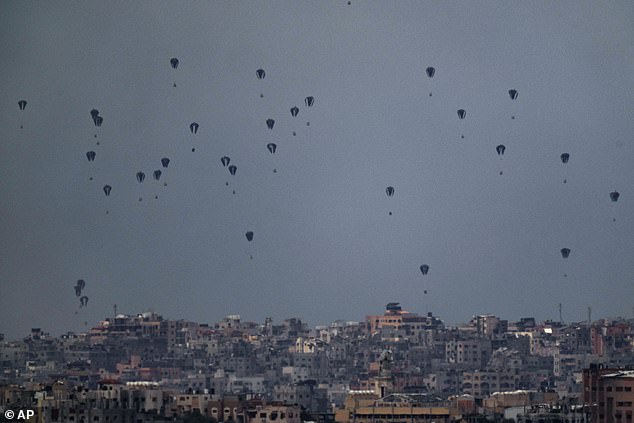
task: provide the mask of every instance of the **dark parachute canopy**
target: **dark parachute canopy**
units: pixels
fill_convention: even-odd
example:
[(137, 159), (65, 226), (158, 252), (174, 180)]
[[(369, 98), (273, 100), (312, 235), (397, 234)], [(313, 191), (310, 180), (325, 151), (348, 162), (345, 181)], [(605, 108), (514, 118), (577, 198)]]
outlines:
[(265, 71), (263, 69), (260, 69), (256, 70), (256, 75), (258, 79), (264, 79), (266, 75)]
[(564, 259), (569, 257), (571, 250), (568, 248), (562, 248), (560, 251), (562, 256)]
[(171, 66), (173, 69), (177, 69), (179, 64), (179, 60), (176, 58), (171, 58), (170, 61)]
[(100, 127), (102, 126), (103, 121), (103, 117), (99, 116), (98, 115), (95, 119), (95, 126)]
[(250, 243), (253, 239), (253, 237), (254, 233), (251, 231), (249, 231), (245, 233), (246, 238)]
[(153, 173), (154, 179), (158, 181), (160, 178), (162, 174), (161, 170), (155, 170)]
[(91, 116), (94, 122), (96, 119), (99, 115), (99, 111), (96, 109), (92, 109), (90, 112)]
[(161, 159), (161, 163), (163, 167), (163, 168), (167, 168), (169, 166), (170, 160), (170, 159), (166, 157)]
[(506, 149), (505, 145), (501, 144), (497, 146), (496, 149), (497, 154), (501, 156), (504, 155), (505, 149)]
[(275, 120), (271, 119), (267, 119), (266, 122), (266, 124), (269, 129), (273, 129), (275, 122)]
[(94, 151), (88, 151), (86, 154), (87, 160), (90, 161), (94, 161), (94, 160), (96, 156), (96, 152)]
[(105, 185), (103, 188), (103, 190), (106, 196), (109, 196), (112, 188), (110, 185)]
[(305, 98), (305, 105), (308, 107), (312, 107), (314, 104), (315, 100), (313, 96), (309, 96)]
[(235, 175), (236, 171), (237, 171), (237, 167), (234, 165), (230, 165), (228, 168), (229, 171), (231, 175)]
[(143, 172), (140, 171), (136, 173), (136, 178), (139, 183), (141, 183), (143, 182), (145, 178), (145, 174)]
[(223, 156), (221, 159), (221, 163), (222, 163), (224, 167), (226, 167), (228, 166), (230, 162), (230, 158), (227, 156)]
[(459, 109), (457, 112), (459, 119), (464, 119), (466, 115), (466, 111), (463, 109)]
[(17, 102), (20, 110), (25, 110), (26, 104), (27, 106), (27, 101), (25, 100), (21, 100)]
[(390, 186), (388, 186), (385, 191), (388, 197), (392, 197), (393, 196), (395, 191), (394, 187)]
[(295, 106), (290, 109), (290, 110), (292, 117), (296, 117), (297, 116), (299, 112), (299, 108)]
[(189, 127), (192, 134), (196, 134), (198, 130), (199, 126), (199, 124), (195, 122), (192, 122)]
[(80, 299), (80, 307), (84, 307), (87, 306), (88, 300), (89, 298), (86, 296), (82, 296)]
[(83, 279), (79, 279), (76, 284), (79, 288), (83, 290), (85, 287), (85, 281)]
[(610, 192), (610, 198), (612, 202), (617, 202), (620, 196), (620, 193), (616, 191), (612, 191), (614, 192)]
[(435, 74), (435, 68), (433, 67), (428, 67), (427, 66), (426, 73), (429, 78), (433, 78)]
[(509, 95), (512, 100), (516, 100), (518, 96), (518, 91), (514, 89), (510, 89), (508, 92)]
[(429, 265), (425, 264), (424, 264), (420, 266), (420, 270), (423, 275), (427, 275), (427, 274), (429, 270)]
[(569, 160), (570, 156), (569, 153), (562, 153), (560, 156), (562, 163), (566, 164)]
[(77, 297), (81, 296), (81, 288), (79, 286), (75, 286), (74, 288), (75, 290), (75, 294)]
[(277, 145), (274, 143), (269, 143), (268, 145), (267, 143), (267, 148), (270, 153), (273, 154), (276, 152)]

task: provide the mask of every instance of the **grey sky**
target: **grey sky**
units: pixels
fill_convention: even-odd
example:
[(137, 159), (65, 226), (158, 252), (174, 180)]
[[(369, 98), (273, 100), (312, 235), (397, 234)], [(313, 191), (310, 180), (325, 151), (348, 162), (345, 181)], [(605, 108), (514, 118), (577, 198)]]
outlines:
[[(356, 320), (381, 310), (387, 301), (399, 301), (410, 311), (432, 311), (449, 322), (465, 321), (474, 313), (490, 312), (512, 319), (527, 316), (558, 319), (557, 304), (562, 302), (566, 320), (582, 320), (590, 304), (595, 315), (631, 315), (634, 302), (634, 221), (632, 196), (634, 145), (634, 4), (630, 2), (397, 2), (344, 0), (327, 2), (157, 2), (39, 2), (5, 1), (0, 3), (0, 330), (14, 338), (36, 325), (55, 333), (80, 329), (111, 313), (115, 302), (123, 313), (153, 309), (168, 317), (211, 322), (233, 312), (252, 320), (300, 316), (315, 324), (339, 319)], [(77, 279), (86, 279), (87, 309), (80, 310), (72, 287)], [(173, 160), (163, 175), (166, 188), (150, 179), (165, 155)], [(88, 112), (95, 107), (102, 113), (104, 126), (95, 129)], [(239, 169), (232, 178), (219, 162), (225, 154)], [(494, 151), (501, 142), (508, 148), (501, 160)], [(139, 169), (149, 175), (142, 185), (134, 179)], [(617, 204), (608, 199), (613, 188), (622, 192)], [(417, 266), (428, 262), (430, 273), (422, 278)], [(192, 120), (201, 124), (197, 136), (188, 132)], [(562, 151), (572, 154), (567, 166), (558, 160)], [(114, 188), (107, 199), (100, 189), (106, 182)], [(437, 68), (433, 80), (424, 75), (427, 65)], [(275, 156), (265, 149), (272, 140), (279, 145)], [(316, 105), (307, 109), (302, 100), (312, 94)], [(85, 160), (87, 150), (97, 151), (95, 163)], [(570, 258), (562, 260), (559, 249), (572, 248)], [(260, 66), (268, 73), (263, 81), (254, 76)], [(518, 89), (519, 99), (511, 102), (507, 90)], [(170, 69), (170, 57), (180, 58), (178, 70)], [(273, 131), (266, 129), (265, 119), (277, 119)], [(384, 194), (388, 184), (397, 190), (391, 199)], [(291, 118), (289, 108), (300, 106), (299, 117)], [(459, 107), (467, 110), (466, 120), (456, 118)], [(256, 234), (249, 244), (243, 234), (250, 229)], [(20, 98), (29, 101), (25, 111), (16, 106)]]

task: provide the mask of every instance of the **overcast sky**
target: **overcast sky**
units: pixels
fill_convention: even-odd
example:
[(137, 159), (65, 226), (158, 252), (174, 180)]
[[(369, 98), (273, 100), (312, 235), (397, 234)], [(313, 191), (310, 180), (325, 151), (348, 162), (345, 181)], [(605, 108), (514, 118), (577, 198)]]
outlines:
[[(115, 303), (124, 314), (153, 310), (167, 317), (212, 322), (232, 313), (254, 321), (299, 316), (313, 325), (340, 319), (361, 320), (368, 314), (381, 313), (387, 301), (399, 301), (408, 311), (434, 313), (449, 323), (466, 321), (474, 314), (493, 313), (512, 320), (525, 316), (558, 319), (557, 305), (562, 302), (564, 321), (583, 320), (590, 305), (594, 317), (632, 315), (634, 300), (634, 118), (634, 4), (630, 1), (487, 2), (341, 1), (60, 2), (2, 1), (0, 7), (0, 330), (10, 338), (24, 336), (32, 326), (56, 333), (83, 329), (112, 314)], [(73, 288), (78, 279), (86, 280), (87, 307), (81, 309)], [(164, 156), (172, 160), (158, 183), (150, 176)], [(226, 154), (238, 168), (232, 177), (219, 159)], [(97, 108), (105, 122), (96, 129), (89, 114)], [(193, 120), (201, 125), (195, 136), (188, 129)], [(608, 196), (613, 189), (622, 194), (615, 204)], [(274, 156), (265, 149), (270, 141), (278, 145)], [(571, 161), (562, 165), (559, 155), (569, 151)], [(502, 158), (495, 153), (498, 143), (507, 146)], [(559, 253), (563, 246), (573, 250), (567, 260)], [(433, 79), (424, 74), (428, 65), (437, 69)], [(304, 106), (305, 96), (316, 97), (312, 108)], [(141, 185), (135, 179), (138, 170), (148, 175)], [(518, 99), (511, 101), (507, 90), (518, 89)], [(296, 104), (301, 110), (294, 119), (288, 110)], [(258, 67), (266, 71), (265, 80), (255, 78)], [(109, 198), (101, 190), (106, 183), (113, 187)], [(272, 131), (265, 126), (268, 117), (277, 121)], [(418, 269), (423, 263), (431, 267), (426, 277)], [(94, 163), (85, 158), (89, 150), (97, 152)], [(172, 56), (181, 62), (176, 70), (169, 65)], [(466, 119), (458, 120), (457, 109), (466, 109)], [(385, 194), (387, 185), (396, 188), (393, 198)], [(17, 107), (20, 99), (29, 101), (25, 111)], [(245, 231), (254, 231), (253, 242), (246, 241)]]

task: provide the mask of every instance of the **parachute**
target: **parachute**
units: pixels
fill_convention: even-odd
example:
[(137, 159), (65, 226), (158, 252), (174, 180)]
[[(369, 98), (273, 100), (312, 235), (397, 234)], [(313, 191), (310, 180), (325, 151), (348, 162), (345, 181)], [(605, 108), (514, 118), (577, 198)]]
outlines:
[(426, 71), (427, 75), (429, 78), (433, 78), (435, 74), (435, 68), (433, 67), (427, 67)]
[(420, 270), (423, 275), (427, 275), (427, 274), (429, 270), (429, 265), (425, 264), (424, 264), (420, 266)]
[(221, 159), (221, 163), (222, 163), (224, 167), (226, 167), (228, 166), (230, 162), (230, 158), (227, 156), (223, 156)]
[(106, 196), (109, 196), (112, 188), (110, 185), (105, 185), (103, 188), (103, 190)]
[(91, 116), (94, 122), (96, 119), (99, 115), (99, 111), (96, 109), (92, 109), (90, 112)]
[(393, 196), (395, 191), (394, 187), (390, 186), (389, 185), (386, 189), (386, 193), (388, 197), (392, 197)]
[(514, 89), (510, 89), (508, 92), (509, 96), (510, 96), (511, 100), (516, 100), (518, 96), (518, 91)]
[(569, 153), (562, 153), (560, 156), (561, 161), (564, 165), (565, 164), (569, 161), (569, 157), (570, 157)]
[(463, 109), (459, 109), (457, 112), (459, 119), (464, 119), (466, 115), (466, 111)]
[(136, 177), (137, 181), (140, 183), (142, 183), (143, 182), (145, 178), (145, 174), (142, 172), (137, 172)]
[(290, 109), (290, 110), (292, 117), (296, 117), (297, 116), (299, 112), (299, 108), (295, 106)]
[(166, 157), (161, 159), (161, 163), (163, 167), (163, 168), (167, 168), (169, 166), (170, 160), (170, 159)]
[(504, 153), (506, 148), (503, 144), (501, 144), (497, 146), (496, 149), (497, 154), (501, 156), (505, 154)]
[(103, 117), (99, 116), (97, 116), (94, 122), (96, 127), (101, 127), (103, 122)]
[(265, 71), (263, 69), (260, 69), (256, 70), (256, 75), (258, 79), (264, 79), (266, 75)]
[(26, 104), (27, 106), (27, 101), (25, 100), (22, 100), (18, 101), (19, 110), (25, 110)]
[(305, 98), (305, 105), (308, 107), (312, 107), (314, 104), (315, 100), (313, 96), (309, 96)]
[(94, 160), (96, 156), (96, 152), (94, 151), (88, 151), (86, 154), (88, 161), (94, 161)]
[(254, 233), (251, 231), (249, 231), (245, 233), (246, 238), (250, 243), (253, 239), (253, 237)]
[(155, 170), (153, 173), (153, 175), (154, 179), (158, 181), (160, 178), (162, 174), (161, 170)]
[(77, 297), (81, 296), (81, 288), (79, 286), (75, 286), (74, 288), (75, 290), (75, 294)]
[(199, 126), (199, 124), (195, 122), (192, 122), (189, 127), (192, 134), (196, 134), (198, 130)]
[(562, 248), (560, 251), (562, 256), (564, 259), (569, 257), (571, 250), (568, 248)]
[(76, 284), (79, 288), (83, 290), (85, 287), (85, 281), (83, 279), (79, 279), (81, 280), (78, 280)]
[(173, 69), (177, 69), (179, 64), (179, 60), (176, 58), (171, 58), (170, 61), (171, 66)]
[(80, 299), (80, 307), (84, 307), (87, 306), (88, 301), (88, 297), (86, 296), (82, 296)]
[(236, 171), (237, 171), (237, 167), (234, 165), (230, 165), (228, 168), (229, 171), (231, 175), (235, 175)]
[(266, 122), (268, 128), (272, 130), (274, 126), (275, 122), (275, 120), (271, 119), (267, 119)]
[(276, 152), (277, 145), (274, 143), (269, 143), (268, 145), (267, 143), (267, 148), (270, 153), (273, 154)]
[(612, 202), (617, 202), (620, 196), (620, 193), (616, 191), (612, 191), (614, 192), (610, 192), (610, 198)]

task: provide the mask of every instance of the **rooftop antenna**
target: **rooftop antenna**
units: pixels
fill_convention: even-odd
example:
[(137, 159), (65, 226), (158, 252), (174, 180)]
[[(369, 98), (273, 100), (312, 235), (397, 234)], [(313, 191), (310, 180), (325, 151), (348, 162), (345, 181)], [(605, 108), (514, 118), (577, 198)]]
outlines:
[(563, 323), (562, 314), (562, 303), (560, 303), (558, 304), (559, 316), (559, 322), (562, 323)]

